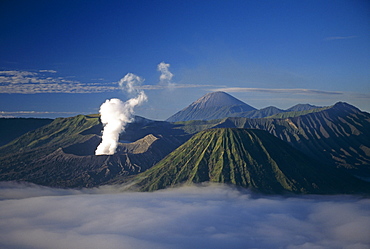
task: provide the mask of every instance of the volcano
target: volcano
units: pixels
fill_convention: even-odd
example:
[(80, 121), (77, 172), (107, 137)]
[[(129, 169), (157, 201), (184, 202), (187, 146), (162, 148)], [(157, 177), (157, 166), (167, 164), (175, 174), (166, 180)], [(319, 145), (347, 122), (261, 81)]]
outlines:
[[(215, 128), (236, 128), (264, 130), (278, 139), (277, 145), (283, 141), (302, 153), (311, 160), (315, 161), (312, 165), (323, 165), (327, 168), (333, 169), (333, 172), (344, 171), (349, 175), (353, 175), (364, 180), (370, 179), (370, 114), (362, 111), (351, 105), (343, 102), (339, 102), (332, 106), (279, 113), (270, 116), (275, 112), (280, 112), (274, 108), (269, 108), (265, 110), (269, 117), (263, 118), (230, 117), (216, 120), (198, 120), (174, 123), (170, 122), (150, 120), (136, 116), (134, 122), (127, 125), (125, 132), (121, 134), (116, 154), (109, 156), (96, 156), (94, 152), (101, 141), (102, 124), (99, 119), (99, 115), (80, 115), (68, 118), (59, 118), (46, 125), (26, 133), (0, 148), (0, 181), (25, 181), (47, 186), (60, 187), (93, 187), (105, 184), (124, 183), (136, 175), (151, 168), (192, 137), (205, 130)], [(245, 185), (235, 182), (236, 185), (253, 187), (253, 185)], [(304, 191), (313, 192), (306, 186)], [(268, 136), (260, 135), (269, 140)], [(333, 192), (327, 187), (328, 193)], [(292, 192), (299, 191), (292, 188)], [(337, 192), (343, 193), (344, 189)]]
[(185, 121), (194, 120), (206, 120), (219, 119), (232, 116), (236, 113), (243, 113), (253, 111), (257, 109), (247, 104), (224, 92), (218, 91), (220, 92), (215, 92), (209, 93), (200, 98), (191, 104), (187, 107), (168, 118), (166, 121), (171, 122)]

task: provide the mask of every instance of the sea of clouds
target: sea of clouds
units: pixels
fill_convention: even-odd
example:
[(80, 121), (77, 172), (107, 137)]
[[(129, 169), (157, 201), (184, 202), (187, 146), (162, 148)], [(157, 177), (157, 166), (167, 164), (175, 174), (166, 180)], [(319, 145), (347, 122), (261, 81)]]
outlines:
[(69, 189), (55, 189), (25, 183), (4, 182), (0, 184), (0, 248), (55, 248), (123, 248), (127, 249), (156, 248), (223, 248), (227, 249), (246, 248), (341, 248), (361, 249), (370, 248), (370, 199), (357, 196), (295, 196), (285, 197), (257, 195), (245, 190), (238, 190), (232, 187), (218, 184), (182, 187), (149, 193), (121, 192), (119, 187), (106, 187), (79, 190)]

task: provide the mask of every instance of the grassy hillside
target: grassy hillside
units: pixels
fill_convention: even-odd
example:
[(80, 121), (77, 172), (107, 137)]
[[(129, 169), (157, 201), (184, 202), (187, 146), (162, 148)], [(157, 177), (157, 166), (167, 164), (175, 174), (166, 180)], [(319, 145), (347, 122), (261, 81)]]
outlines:
[(58, 118), (48, 125), (42, 127), (30, 132), (14, 140), (10, 143), (0, 148), (0, 155), (16, 153), (20, 151), (30, 151), (34, 149), (38, 149), (43, 148), (47, 150), (54, 150), (55, 148), (67, 146), (74, 143), (82, 141), (88, 139), (88, 136), (80, 134), (87, 130), (100, 123), (99, 118), (91, 116), (78, 115), (74, 117), (68, 118)]
[(335, 170), (331, 170), (318, 162), (313, 160), (284, 142), (265, 131), (252, 129), (235, 129), (225, 128), (223, 129), (213, 129), (200, 132), (161, 161), (156, 166), (137, 176), (135, 187), (142, 191), (152, 191), (185, 183), (216, 182), (233, 184), (268, 193), (282, 193), (286, 192), (303, 193), (350, 193), (358, 190), (363, 191), (367, 188), (362, 183)]
[(290, 114), (291, 117), (279, 118), (263, 118), (255, 119), (231, 117), (219, 120), (178, 122), (175, 129), (182, 129), (187, 132), (195, 133), (205, 129), (214, 128), (249, 128), (265, 130), (313, 158), (334, 166), (348, 169), (351, 173), (370, 177), (370, 114), (359, 110), (353, 106), (339, 101), (338, 103), (328, 108), (324, 108), (306, 111), (296, 112)]

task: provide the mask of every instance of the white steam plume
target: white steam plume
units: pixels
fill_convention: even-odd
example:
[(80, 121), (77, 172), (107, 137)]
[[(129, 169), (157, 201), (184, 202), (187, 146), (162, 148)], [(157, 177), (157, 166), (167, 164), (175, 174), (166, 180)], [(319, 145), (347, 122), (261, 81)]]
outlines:
[(167, 64), (163, 62), (161, 62), (157, 67), (158, 71), (162, 72), (161, 73), (160, 78), (160, 84), (166, 85), (170, 87), (172, 87), (174, 85), (171, 81), (172, 77), (174, 76), (169, 70), (170, 64)]
[(130, 73), (123, 77), (119, 82), (120, 87), (124, 90), (132, 94), (137, 95), (125, 102), (124, 102), (119, 99), (115, 98), (107, 100), (102, 104), (100, 108), (101, 120), (104, 126), (102, 138), (102, 141), (97, 148), (94, 155), (113, 155), (115, 152), (118, 145), (119, 135), (125, 128), (126, 124), (132, 122), (133, 120), (132, 116), (134, 112), (134, 108), (147, 100), (147, 96), (145, 95), (144, 91), (139, 89), (138, 87), (144, 80), (138, 76)]
[(138, 88), (144, 81), (145, 80), (135, 74), (129, 73), (125, 75), (118, 83), (122, 90), (133, 94), (143, 92), (143, 91)]

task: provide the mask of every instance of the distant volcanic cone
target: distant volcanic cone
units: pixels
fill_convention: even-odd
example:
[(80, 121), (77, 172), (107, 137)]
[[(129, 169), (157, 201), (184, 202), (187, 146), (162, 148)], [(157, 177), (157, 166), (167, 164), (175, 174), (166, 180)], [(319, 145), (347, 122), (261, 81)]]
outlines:
[(220, 92), (215, 92), (209, 93), (200, 98), (187, 107), (168, 118), (166, 121), (171, 122), (185, 121), (194, 120), (209, 120), (222, 118), (230, 116), (235, 113), (247, 112), (252, 111), (257, 109), (243, 102), (224, 92), (218, 91)]

